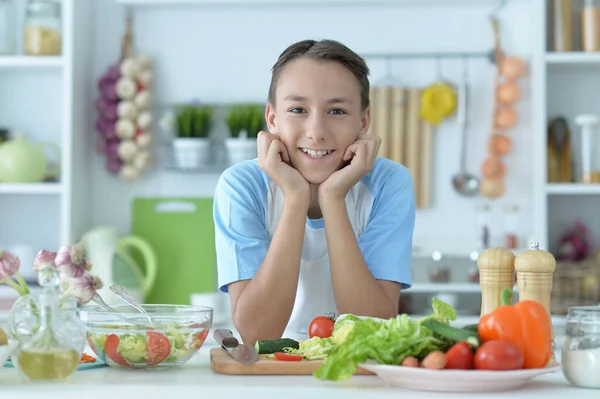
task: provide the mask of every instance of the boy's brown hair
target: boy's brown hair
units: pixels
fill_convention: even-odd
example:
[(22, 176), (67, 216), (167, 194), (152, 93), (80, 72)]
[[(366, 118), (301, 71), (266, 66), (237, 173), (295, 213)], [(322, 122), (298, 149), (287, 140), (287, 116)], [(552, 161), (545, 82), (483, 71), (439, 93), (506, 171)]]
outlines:
[(291, 45), (282, 52), (272, 69), (272, 73), (271, 82), (268, 95), (268, 100), (271, 105), (275, 106), (275, 93), (279, 77), (283, 69), (287, 63), (295, 59), (302, 57), (320, 61), (330, 61), (339, 62), (352, 72), (359, 82), (361, 94), (361, 106), (364, 111), (370, 104), (369, 95), (370, 89), (370, 85), (368, 77), (369, 73), (369, 69), (364, 59), (340, 42), (333, 40), (302, 40)]

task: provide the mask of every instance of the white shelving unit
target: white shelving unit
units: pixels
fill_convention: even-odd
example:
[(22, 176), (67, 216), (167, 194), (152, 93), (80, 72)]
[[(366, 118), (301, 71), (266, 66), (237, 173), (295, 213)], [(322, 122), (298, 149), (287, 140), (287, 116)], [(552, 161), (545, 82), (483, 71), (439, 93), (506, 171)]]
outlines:
[[(35, 253), (41, 249), (57, 250), (59, 246), (73, 243), (86, 226), (87, 217), (88, 167), (89, 142), (93, 124), (90, 119), (92, 109), (91, 52), (93, 35), (92, 2), (75, 0), (61, 0), (62, 10), (62, 54), (58, 56), (28, 56), (20, 54), (0, 56), (0, 125), (9, 130), (12, 136), (19, 131), (29, 143), (52, 142), (60, 148), (60, 173), (56, 182), (28, 183), (0, 183), (0, 213), (3, 217), (5, 227), (0, 230), (0, 246), (29, 245)], [(23, 31), (22, 27), (18, 27), (17, 34)]]
[[(590, 113), (600, 114), (599, 98), (600, 82), (597, 77), (600, 66), (600, 52), (585, 52), (581, 51), (563, 52), (552, 52), (549, 46), (552, 29), (549, 13), (550, 2), (542, 0), (534, 0), (534, 52), (532, 71), (532, 94), (534, 126), (533, 139), (534, 146), (532, 164), (536, 165), (533, 184), (534, 202), (539, 216), (534, 222), (534, 235), (540, 239), (540, 248), (553, 250), (560, 234), (572, 225), (575, 220), (581, 220), (589, 227), (592, 238), (597, 241), (600, 236), (600, 217), (596, 216), (597, 206), (600, 202), (600, 184), (570, 183), (547, 183), (547, 134), (548, 122), (555, 117), (564, 117), (568, 123), (572, 146), (578, 142), (579, 131), (574, 122), (574, 117), (579, 114)], [(579, 28), (574, 25), (573, 34), (578, 36)], [(576, 154), (578, 149), (572, 147), (572, 151)]]

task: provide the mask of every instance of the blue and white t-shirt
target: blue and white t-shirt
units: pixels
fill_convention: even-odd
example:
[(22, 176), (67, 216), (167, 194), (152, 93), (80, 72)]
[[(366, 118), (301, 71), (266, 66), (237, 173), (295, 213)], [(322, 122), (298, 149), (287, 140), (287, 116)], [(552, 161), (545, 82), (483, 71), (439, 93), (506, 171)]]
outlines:
[[(350, 221), (365, 261), (375, 279), (388, 280), (400, 283), (403, 289), (412, 286), (412, 240), (415, 218), (415, 203), (413, 183), (410, 173), (403, 165), (384, 158), (377, 158), (371, 172), (365, 176), (351, 189), (346, 198), (346, 203)], [(256, 160), (248, 160), (232, 166), (221, 175), (216, 188), (214, 206), (214, 217), (219, 289), (223, 292), (228, 292), (228, 284), (241, 280), (252, 279), (264, 261), (283, 207), (283, 194), (276, 184), (259, 168)], [(307, 339), (309, 322), (317, 316), (337, 312), (333, 292), (326, 238), (323, 219), (311, 219), (307, 217), (299, 279), (295, 305), (284, 336), (300, 340)]]

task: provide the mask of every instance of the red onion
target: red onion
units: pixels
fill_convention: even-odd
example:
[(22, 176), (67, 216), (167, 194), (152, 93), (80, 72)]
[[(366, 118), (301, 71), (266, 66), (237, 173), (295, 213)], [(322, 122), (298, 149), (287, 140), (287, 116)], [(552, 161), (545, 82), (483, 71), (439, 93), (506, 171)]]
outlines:
[(65, 295), (72, 296), (80, 304), (85, 304), (89, 302), (97, 291), (103, 287), (103, 281), (97, 276), (95, 276), (85, 271), (81, 276), (73, 277), (62, 282), (67, 288), (65, 291)]
[(105, 154), (107, 145), (106, 144), (106, 139), (102, 138), (98, 138), (96, 142), (95, 149), (97, 153), (101, 154)]
[(122, 166), (122, 162), (120, 159), (116, 159), (108, 158), (107, 160), (106, 167), (108, 171), (112, 174), (118, 174), (120, 171)]

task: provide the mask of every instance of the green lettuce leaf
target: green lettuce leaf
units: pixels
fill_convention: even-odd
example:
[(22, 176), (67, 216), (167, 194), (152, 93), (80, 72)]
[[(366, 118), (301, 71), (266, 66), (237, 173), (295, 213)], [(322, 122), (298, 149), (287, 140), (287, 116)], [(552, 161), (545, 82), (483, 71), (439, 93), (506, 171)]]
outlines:
[(418, 322), (409, 318), (405, 313), (394, 318), (382, 321), (367, 318), (354, 322), (348, 336), (340, 344), (337, 349), (326, 358), (324, 362), (312, 375), (321, 380), (330, 380), (337, 381), (350, 379), (356, 370), (357, 365), (371, 359), (380, 364), (400, 365), (403, 359), (408, 356), (414, 356), (421, 359), (429, 352), (440, 349), (443, 342), (434, 336), (430, 330), (424, 327)]

